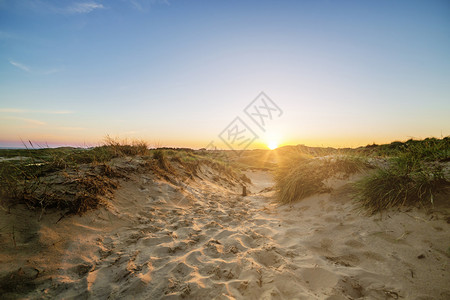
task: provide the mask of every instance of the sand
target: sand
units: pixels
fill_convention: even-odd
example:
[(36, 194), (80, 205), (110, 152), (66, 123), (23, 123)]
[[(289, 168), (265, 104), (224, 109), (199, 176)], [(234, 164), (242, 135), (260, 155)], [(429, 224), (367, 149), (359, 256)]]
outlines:
[(351, 199), (351, 183), (357, 176), (345, 181), (333, 181), (333, 193), (312, 196), (292, 205), (276, 205), (272, 177), (267, 171), (254, 170), (246, 173), (252, 180), (249, 196), (241, 197), (241, 187), (218, 181), (213, 169), (202, 167), (199, 177), (186, 183), (175, 185), (150, 174), (136, 174), (120, 182), (120, 187), (108, 202), (108, 206), (79, 216), (67, 216), (62, 218), (60, 213), (48, 212), (38, 221), (40, 214), (19, 206), (0, 212), (0, 292), (3, 298), (11, 298), (104, 299), (108, 298), (185, 299), (450, 299), (450, 276), (449, 257), (450, 228), (447, 214), (440, 213), (443, 209), (428, 211), (415, 209), (388, 212), (370, 217), (360, 213)]

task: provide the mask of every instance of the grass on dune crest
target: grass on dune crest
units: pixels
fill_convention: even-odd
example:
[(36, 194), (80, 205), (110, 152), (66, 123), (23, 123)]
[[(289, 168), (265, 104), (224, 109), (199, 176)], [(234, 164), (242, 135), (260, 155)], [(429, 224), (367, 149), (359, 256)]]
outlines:
[(284, 204), (289, 203), (303, 199), (314, 194), (327, 192), (331, 190), (326, 184), (326, 180), (332, 177), (346, 178), (350, 175), (363, 170), (369, 166), (365, 158), (357, 156), (340, 155), (320, 157), (314, 157), (304, 154), (298, 153), (282, 160), (275, 173), (276, 188), (279, 201)]
[(148, 154), (149, 145), (145, 141), (141, 140), (133, 140), (130, 142), (126, 141), (128, 140), (120, 141), (117, 139), (112, 138), (108, 135), (106, 135), (104, 147), (110, 151), (111, 151), (114, 156), (127, 156), (144, 155)]
[(389, 144), (379, 145), (375, 144), (356, 149), (359, 152), (363, 154), (370, 155), (390, 157), (394, 157), (408, 155), (417, 159), (428, 161), (442, 161), (440, 162), (448, 161), (450, 156), (450, 137), (445, 137), (440, 139), (434, 138), (427, 138), (423, 140), (418, 140), (410, 139), (404, 142), (396, 141)]
[(251, 183), (250, 179), (241, 172), (241, 166), (237, 162), (229, 161), (227, 154), (204, 151), (183, 151), (167, 150), (167, 156), (170, 157), (170, 160), (178, 163), (186, 170), (190, 173), (190, 177), (193, 178), (198, 175), (198, 172), (201, 165), (206, 165), (220, 173), (223, 180), (232, 179), (240, 179), (244, 183)]
[(11, 150), (0, 150), (0, 156), (11, 159), (0, 161), (0, 204), (11, 205), (18, 203), (24, 203), (30, 208), (57, 208), (75, 213), (79, 213), (98, 206), (101, 200), (99, 196), (104, 195), (117, 187), (117, 183), (110, 178), (119, 176), (117, 172), (108, 164), (115, 157), (142, 155), (148, 151), (147, 144), (141, 141), (128, 142), (115, 140), (107, 136), (103, 145), (91, 149), (73, 148), (68, 147), (35, 149), (33, 144), (29, 142), (31, 148)]
[(355, 184), (356, 189), (355, 196), (361, 206), (370, 213), (375, 213), (393, 207), (397, 207), (405, 205), (433, 205), (436, 194), (449, 192), (450, 186), (449, 178), (450, 168), (450, 141), (449, 136), (441, 139), (429, 138), (422, 140), (409, 140), (405, 142), (395, 142), (384, 145), (372, 145), (356, 149), (350, 149), (325, 156), (313, 156), (299, 152), (284, 159), (279, 165), (276, 171), (276, 186), (278, 193), (278, 198), (281, 203), (288, 203), (305, 198), (311, 195), (329, 191), (325, 180), (337, 175), (344, 177), (370, 167), (378, 166), (377, 170), (371, 172), (364, 178)]
[(130, 141), (114, 139), (107, 136), (103, 145), (88, 149), (67, 147), (35, 149), (30, 141), (31, 148), (23, 149), (0, 150), (0, 205), (9, 206), (19, 203), (25, 204), (31, 209), (42, 208), (55, 208), (73, 213), (81, 213), (91, 208), (97, 207), (101, 202), (101, 196), (113, 191), (118, 186), (117, 177), (127, 177), (126, 173), (135, 170), (137, 166), (151, 172), (158, 177), (167, 179), (175, 184), (188, 179), (194, 179), (202, 163), (221, 173), (227, 182), (246, 182), (239, 170), (223, 161), (221, 155), (216, 155), (207, 151), (196, 151), (189, 149), (171, 149), (167, 148), (149, 149), (145, 142), (138, 140)]
[(401, 152), (397, 151), (396, 156), (391, 157), (387, 166), (379, 169), (374, 173), (356, 183), (356, 198), (362, 206), (371, 214), (379, 212), (389, 208), (410, 205), (414, 205), (429, 206), (434, 204), (435, 196), (441, 193), (447, 193), (450, 188), (450, 183), (448, 179), (449, 167), (447, 162), (450, 160), (450, 148), (448, 137), (440, 140), (432, 139), (427, 139), (423, 141), (406, 142)]

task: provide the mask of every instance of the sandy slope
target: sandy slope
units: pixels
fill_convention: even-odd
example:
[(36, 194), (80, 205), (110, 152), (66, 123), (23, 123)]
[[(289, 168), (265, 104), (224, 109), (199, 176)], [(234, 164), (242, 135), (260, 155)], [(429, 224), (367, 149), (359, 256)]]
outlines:
[(148, 175), (137, 175), (122, 183), (107, 209), (92, 211), (82, 216), (65, 217), (56, 224), (60, 216), (56, 214), (48, 214), (38, 223), (36, 214), (19, 207), (12, 210), (9, 214), (2, 212), (0, 223), (0, 288), (3, 298), (15, 298), (19, 296), (51, 298), (127, 298), (254, 299), (450, 299), (449, 247), (450, 227), (445, 216), (436, 212), (427, 214), (413, 210), (401, 213), (389, 213), (382, 216), (365, 217), (355, 212), (349, 194), (351, 189), (347, 181), (336, 182), (333, 193), (310, 197), (292, 206), (278, 206), (273, 203), (272, 180), (270, 174), (261, 171), (247, 172), (253, 183), (250, 197), (239, 196), (240, 187), (227, 186), (211, 179), (216, 174), (204, 167), (198, 179), (181, 188)]

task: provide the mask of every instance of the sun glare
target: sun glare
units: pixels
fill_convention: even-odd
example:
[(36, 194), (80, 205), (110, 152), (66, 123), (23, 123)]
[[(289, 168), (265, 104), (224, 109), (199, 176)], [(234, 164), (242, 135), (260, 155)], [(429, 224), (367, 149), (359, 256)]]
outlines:
[(278, 143), (275, 141), (269, 141), (267, 145), (270, 150), (273, 150), (277, 148), (278, 147)]

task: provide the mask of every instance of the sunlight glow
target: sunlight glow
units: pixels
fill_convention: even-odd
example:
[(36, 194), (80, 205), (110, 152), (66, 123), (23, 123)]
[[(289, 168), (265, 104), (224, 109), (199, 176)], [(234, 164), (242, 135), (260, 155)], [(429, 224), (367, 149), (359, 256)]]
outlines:
[(278, 147), (278, 143), (275, 141), (269, 141), (267, 145), (270, 150), (273, 150), (277, 148)]

